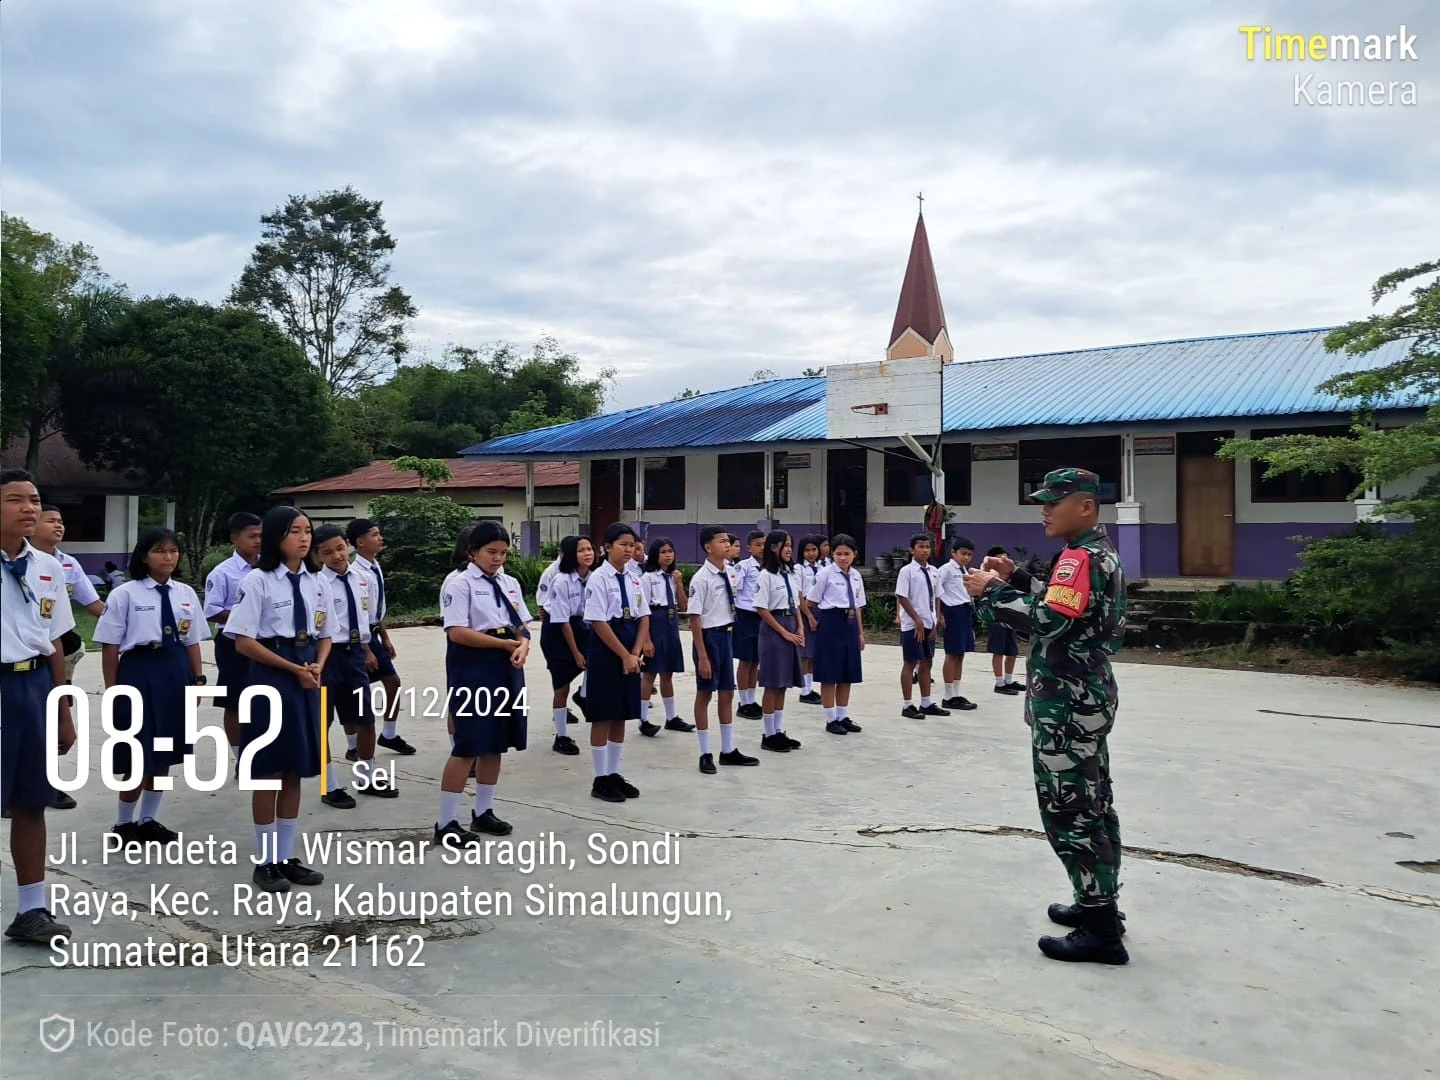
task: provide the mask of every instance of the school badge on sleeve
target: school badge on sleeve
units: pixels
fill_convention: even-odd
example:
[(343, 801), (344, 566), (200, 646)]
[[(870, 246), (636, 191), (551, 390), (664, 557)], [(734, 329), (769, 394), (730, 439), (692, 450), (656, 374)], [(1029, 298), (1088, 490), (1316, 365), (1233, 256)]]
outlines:
[(1058, 613), (1071, 617), (1079, 617), (1087, 610), (1090, 599), (1090, 556), (1088, 551), (1082, 548), (1063, 552), (1052, 572), (1045, 595), (1045, 603)]
[(178, 631), (181, 636), (185, 635), (189, 633), (193, 621), (189, 619), (180, 619), (178, 622)]
[(54, 597), (45, 597), (40, 600), (40, 614), (42, 618), (49, 619), (52, 617), (55, 601)]
[(323, 610), (317, 610), (315, 617), (315, 628), (317, 632), (323, 630), (326, 620), (327, 613)]

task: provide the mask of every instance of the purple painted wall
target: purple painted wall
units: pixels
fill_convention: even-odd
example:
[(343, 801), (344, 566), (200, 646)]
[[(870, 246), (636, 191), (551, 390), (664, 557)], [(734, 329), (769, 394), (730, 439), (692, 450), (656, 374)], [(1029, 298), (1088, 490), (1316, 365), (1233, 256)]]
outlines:
[[(1164, 524), (1147, 524), (1140, 526), (1141, 567), (1142, 575), (1149, 577), (1171, 577), (1179, 575), (1179, 528), (1176, 523)], [(1127, 567), (1127, 577), (1132, 578), (1137, 576)]]
[(1303, 544), (1296, 542), (1293, 537), (1319, 538), (1350, 530), (1354, 523), (1245, 523), (1235, 525), (1234, 574), (1235, 578), (1259, 578), (1282, 579), (1300, 565), (1299, 551)]

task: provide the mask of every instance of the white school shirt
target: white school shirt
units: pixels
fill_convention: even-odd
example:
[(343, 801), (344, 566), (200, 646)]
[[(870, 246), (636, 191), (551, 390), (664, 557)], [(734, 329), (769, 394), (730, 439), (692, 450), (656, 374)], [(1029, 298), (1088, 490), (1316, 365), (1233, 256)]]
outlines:
[[(927, 564), (922, 566), (913, 559), (899, 570), (894, 595), (908, 599), (920, 617), (921, 624), (927, 629), (933, 629), (936, 624), (935, 602), (938, 592), (935, 569)], [(917, 627), (915, 622), (901, 605), (900, 610), (900, 627), (902, 631), (912, 631)]]
[(358, 643), (365, 644), (371, 640), (370, 626), (371, 622), (370, 614), (378, 605), (378, 588), (374, 578), (361, 568), (352, 564), (343, 578), (348, 579), (355, 600), (356, 612), (360, 625), (354, 628), (349, 625), (348, 606), (345, 585), (341, 575), (327, 567), (322, 567), (320, 574), (331, 595), (332, 640), (339, 645), (352, 643), (351, 629), (356, 629), (359, 633)]
[(757, 606), (755, 599), (761, 567), (760, 562), (748, 555), (735, 566), (740, 581), (736, 599), (736, 609), (754, 611)]
[(236, 551), (232, 556), (214, 567), (205, 580), (205, 593), (204, 614), (207, 619), (213, 619), (216, 615), (234, 608), (240, 583), (253, 568)]
[(79, 564), (75, 559), (57, 549), (52, 553), (62, 567), (68, 592), (72, 601), (84, 607), (100, 599), (95, 587)]
[(585, 593), (584, 619), (589, 622), (604, 622), (623, 617), (620, 578), (624, 577), (626, 596), (629, 601), (630, 617), (636, 619), (649, 616), (649, 608), (639, 577), (632, 574), (628, 565), (625, 569), (618, 571), (607, 561), (591, 573)]
[(643, 578), (645, 573), (643, 561), (633, 558), (627, 563), (626, 568), (630, 576), (638, 579)]
[[(441, 597), (442, 626), (447, 629), (451, 627), (463, 627), (487, 633), (512, 626), (512, 618), (504, 603), (496, 601), (492, 581), (472, 563), (462, 572), (458, 572), (448, 583)], [(513, 607), (521, 625), (515, 632), (524, 637), (523, 628), (532, 618), (525, 604), (521, 586), (517, 579), (505, 573), (502, 567), (493, 579)]]
[[(49, 656), (55, 651), (54, 640), (75, 628), (75, 620), (66, 590), (63, 569), (57, 559), (33, 547), (27, 540), (23, 545), (21, 558), (28, 556), (24, 588), (8, 569), (0, 568), (0, 662), (15, 663), (39, 656)], [(4, 564), (12, 561), (7, 554), (0, 552)]]
[(800, 587), (801, 596), (805, 596), (813, 586), (819, 567), (802, 562), (794, 567), (797, 581)]
[[(641, 579), (647, 602), (651, 609), (659, 609), (667, 612), (672, 607), (679, 611), (680, 594), (672, 579), (673, 567), (671, 572), (658, 570), (646, 572)], [(670, 595), (667, 595), (666, 581), (670, 582)]]
[(375, 581), (377, 593), (377, 603), (371, 615), (372, 624), (377, 625), (383, 622), (388, 608), (386, 600), (383, 572), (377, 561), (369, 560), (357, 554), (352, 561), (352, 565), (357, 566), (366, 571)]
[(544, 606), (552, 621), (561, 622), (584, 615), (588, 584), (593, 571), (582, 580), (577, 570), (556, 574), (551, 583)]
[(734, 622), (734, 610), (721, 578), (722, 573), (730, 583), (732, 593), (738, 593), (739, 582), (735, 568), (728, 566), (720, 569), (707, 560), (691, 579), (687, 613), (692, 616), (699, 614), (703, 630), (729, 625)]
[(943, 605), (954, 606), (970, 604), (971, 598), (964, 585), (965, 569), (951, 559), (938, 569), (936, 576), (937, 580), (937, 593)]
[(758, 578), (755, 605), (757, 610), (764, 609), (772, 612), (797, 610), (798, 603), (803, 594), (796, 574), (792, 571), (773, 572), (768, 570), (762, 570)]
[[(138, 647), (163, 642), (162, 603), (158, 583), (148, 576), (142, 579), (125, 582), (110, 593), (105, 611), (97, 622), (93, 639), (97, 644), (117, 645), (122, 655)], [(178, 635), (183, 646), (197, 645), (210, 637), (209, 626), (203, 616), (203, 606), (192, 587), (171, 578), (169, 596)]]
[[(846, 587), (846, 576), (833, 562), (823, 567), (817, 572), (816, 579), (807, 595), (809, 601), (822, 609), (849, 609), (850, 602)], [(852, 566), (848, 575), (853, 588), (854, 606), (858, 609), (866, 605), (863, 581), (858, 571)]]
[(559, 572), (560, 559), (558, 556), (542, 573), (537, 584), (536, 595), (537, 606), (545, 610), (550, 587), (553, 580)]
[[(283, 563), (273, 570), (252, 569), (242, 580), (236, 595), (236, 603), (223, 627), (225, 635), (232, 638), (247, 637), (259, 640), (296, 637), (293, 593), (286, 567)], [(302, 563), (299, 571), (301, 596), (305, 606), (304, 621), (307, 635), (317, 638), (331, 638), (333, 620), (329, 618), (330, 600), (329, 589), (320, 575), (312, 572)]]

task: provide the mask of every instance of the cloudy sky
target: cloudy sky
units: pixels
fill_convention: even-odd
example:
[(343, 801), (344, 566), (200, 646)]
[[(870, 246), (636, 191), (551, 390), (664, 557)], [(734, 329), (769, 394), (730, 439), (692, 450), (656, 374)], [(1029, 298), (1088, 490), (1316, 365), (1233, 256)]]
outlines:
[[(877, 359), (885, 348), (921, 191), (951, 334), (960, 360), (1145, 340), (1329, 325), (1367, 312), (1369, 284), (1383, 272), (1440, 254), (1440, 9), (1425, 0), (1251, 0), (1247, 3), (1154, 4), (1152, 0), (864, 0), (6, 0), (3, 13), (3, 206), (38, 227), (93, 245), (108, 271), (136, 292), (223, 297), (258, 236), (258, 218), (290, 195), (351, 184), (383, 204), (397, 242), (395, 276), (417, 301), (416, 351), (552, 333), (593, 367), (617, 367), (614, 407), (742, 383), (759, 367), (796, 375), (803, 367)], [(1361, 65), (1246, 62), (1241, 24), (1272, 24), (1278, 33), (1414, 33), (1418, 62)], [(1342, 108), (1294, 104), (1295, 78), (1415, 80), (1420, 104)]]

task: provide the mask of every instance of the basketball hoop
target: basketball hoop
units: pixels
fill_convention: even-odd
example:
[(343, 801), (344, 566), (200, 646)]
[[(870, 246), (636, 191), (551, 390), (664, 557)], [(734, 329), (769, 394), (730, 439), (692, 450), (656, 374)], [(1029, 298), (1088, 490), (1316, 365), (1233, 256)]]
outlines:
[(851, 412), (868, 414), (873, 416), (888, 415), (888, 402), (882, 402), (880, 403), (871, 403), (851, 406)]

